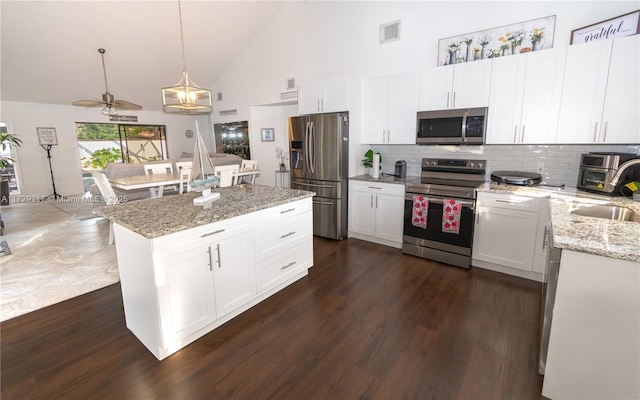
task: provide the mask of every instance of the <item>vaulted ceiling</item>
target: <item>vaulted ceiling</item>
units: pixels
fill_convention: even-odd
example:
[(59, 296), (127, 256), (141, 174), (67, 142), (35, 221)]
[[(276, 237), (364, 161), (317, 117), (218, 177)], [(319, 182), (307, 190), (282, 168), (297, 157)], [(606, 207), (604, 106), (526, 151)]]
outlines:
[[(73, 100), (88, 99), (99, 99), (105, 91), (101, 60), (98, 48), (104, 48), (109, 91), (117, 98), (142, 105), (145, 110), (162, 110), (160, 88), (175, 85), (182, 76), (183, 65), (177, 0), (152, 0), (132, 1), (112, 0), (90, 1), (44, 1), (0, 0), (1, 81), (0, 94), (1, 100), (69, 105)], [(198, 86), (209, 88), (229, 64), (266, 22), (281, 3), (277, 1), (231, 1), (181, 0), (187, 71)]]

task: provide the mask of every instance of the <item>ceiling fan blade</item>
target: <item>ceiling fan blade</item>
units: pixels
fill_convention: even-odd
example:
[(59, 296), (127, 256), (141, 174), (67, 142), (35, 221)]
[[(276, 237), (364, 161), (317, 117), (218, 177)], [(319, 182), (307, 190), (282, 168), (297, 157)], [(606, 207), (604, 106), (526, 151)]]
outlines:
[(105, 104), (105, 103), (100, 101), (94, 100), (77, 100), (79, 101), (74, 101), (73, 100), (72, 105), (76, 106), (91, 107), (101, 106)]
[(128, 101), (122, 100), (115, 100), (113, 104), (114, 107), (121, 109), (126, 109), (131, 110), (142, 109), (142, 106), (136, 104)]

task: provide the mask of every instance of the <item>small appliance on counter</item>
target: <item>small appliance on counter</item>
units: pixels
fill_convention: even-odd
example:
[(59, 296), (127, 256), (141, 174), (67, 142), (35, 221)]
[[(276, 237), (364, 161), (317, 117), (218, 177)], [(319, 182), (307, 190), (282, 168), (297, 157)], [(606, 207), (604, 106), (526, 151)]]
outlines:
[(630, 160), (640, 158), (640, 155), (629, 153), (601, 152), (584, 153), (581, 156), (578, 179), (576, 187), (581, 190), (610, 195), (620, 195), (624, 186), (629, 183), (635, 181), (640, 181), (640, 165), (635, 165), (630, 167), (623, 171), (623, 175), (620, 178), (615, 187), (610, 185), (611, 181), (618, 171), (620, 165)]
[(406, 168), (407, 170), (406, 161), (404, 160), (400, 160), (395, 162), (395, 169), (394, 176), (400, 178), (405, 178), (406, 176)]
[(512, 171), (494, 171), (491, 175), (491, 180), (498, 183), (522, 186), (531, 186), (535, 185), (540, 184), (542, 180), (542, 176), (537, 173), (524, 172)]

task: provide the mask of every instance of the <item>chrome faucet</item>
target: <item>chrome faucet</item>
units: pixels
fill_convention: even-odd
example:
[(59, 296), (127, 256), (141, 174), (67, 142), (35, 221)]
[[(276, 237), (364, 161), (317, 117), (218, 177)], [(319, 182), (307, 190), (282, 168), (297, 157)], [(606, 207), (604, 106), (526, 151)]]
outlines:
[(640, 159), (633, 159), (624, 163), (619, 166), (616, 173), (612, 178), (608, 185), (611, 187), (615, 187), (616, 186), (624, 171), (628, 168), (633, 165), (640, 164)]

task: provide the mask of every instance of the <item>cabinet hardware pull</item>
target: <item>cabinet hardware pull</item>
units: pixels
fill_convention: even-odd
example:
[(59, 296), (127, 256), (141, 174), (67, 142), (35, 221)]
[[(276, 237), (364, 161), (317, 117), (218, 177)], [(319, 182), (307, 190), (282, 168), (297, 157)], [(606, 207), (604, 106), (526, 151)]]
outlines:
[(370, 208), (373, 208), (373, 194), (371, 194), (370, 197)]
[(515, 201), (503, 200), (498, 199), (494, 201), (501, 203), (514, 204), (518, 204), (520, 203)]
[(284, 270), (292, 266), (297, 263), (294, 261), (286, 265), (281, 267), (281, 268), (279, 269)]
[(317, 110), (320, 111), (321, 111), (320, 104), (320, 100), (318, 97), (317, 102)]
[(290, 212), (295, 210), (295, 208), (290, 208), (292, 209), (288, 209), (280, 212), (280, 214), (282, 214)]
[(453, 95), (452, 108), (455, 108), (456, 106), (456, 93), (454, 90)]
[(370, 186), (367, 188), (371, 189), (375, 189), (380, 190), (383, 188), (379, 187), (374, 187)]
[(201, 239), (202, 238), (214, 235), (220, 233), (224, 232), (225, 230), (226, 229), (222, 229), (207, 233), (201, 235)]
[(514, 133), (513, 142), (516, 143), (517, 131), (517, 125), (515, 125), (514, 128)]
[(548, 238), (548, 226), (549, 225), (545, 226), (543, 237), (542, 249), (545, 249), (547, 244)]
[(218, 261), (218, 267), (221, 268), (221, 258), (220, 249), (220, 245), (219, 243), (216, 245), (218, 258), (217, 263)]
[(594, 127), (594, 132), (593, 141), (596, 142), (597, 132), (598, 122), (595, 122)]
[(608, 121), (604, 123), (604, 130), (602, 142), (606, 142), (607, 131), (608, 125)]
[(282, 239), (295, 234), (297, 232), (293, 231), (291, 232), (290, 232), (279, 237)]
[(375, 207), (377, 210), (378, 206), (378, 197), (376, 194), (376, 203)]
[(447, 92), (447, 95), (446, 108), (450, 108), (449, 105), (450, 96), (450, 92)]
[(523, 123), (522, 129), (521, 142), (524, 142), (525, 132), (525, 127), (526, 127)]
[(210, 245), (207, 249), (209, 261), (209, 268), (211, 272), (212, 270), (212, 258), (211, 247)]

